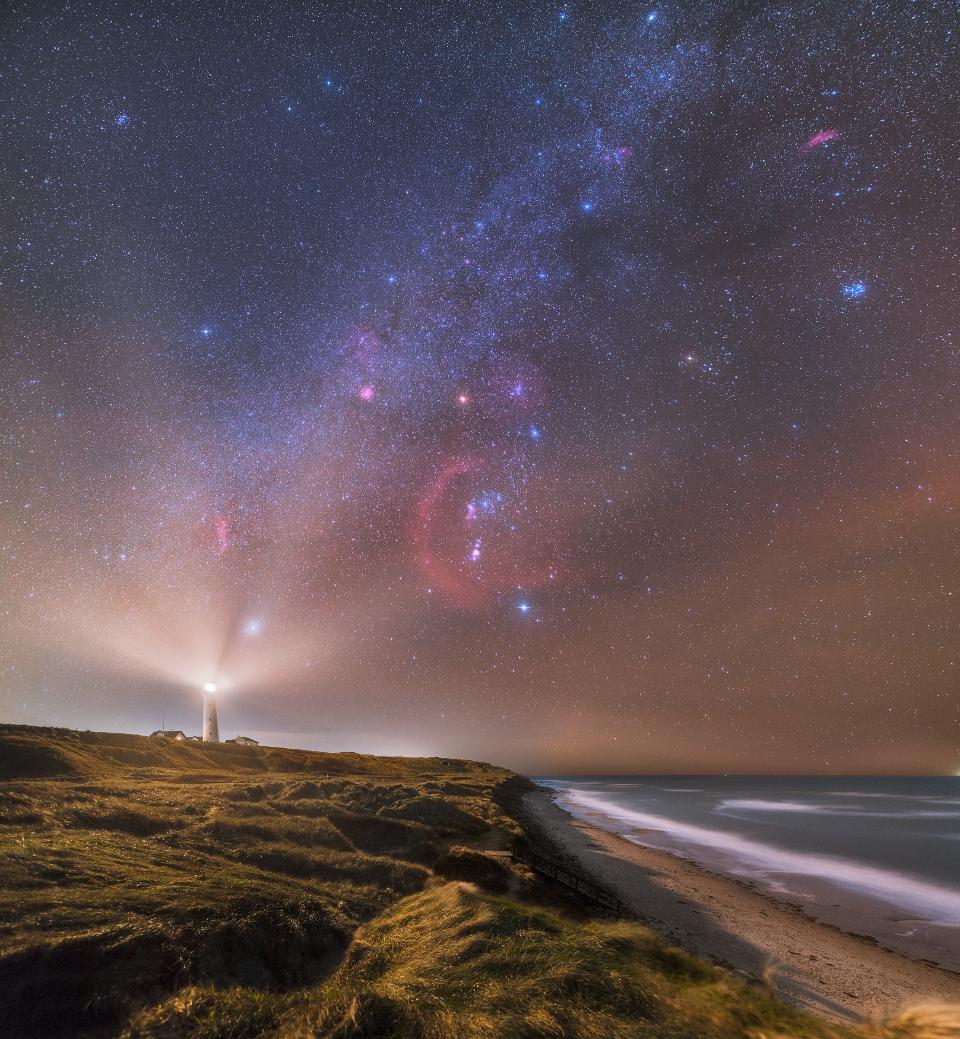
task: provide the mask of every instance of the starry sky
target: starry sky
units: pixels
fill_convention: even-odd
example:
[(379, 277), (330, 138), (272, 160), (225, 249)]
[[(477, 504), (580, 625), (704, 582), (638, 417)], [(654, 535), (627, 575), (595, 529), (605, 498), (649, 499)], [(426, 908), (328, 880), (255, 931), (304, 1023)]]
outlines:
[(0, 26), (0, 710), (3, 721), (144, 732), (164, 725), (199, 732), (201, 684), (218, 682), (222, 733), (305, 747), (475, 757), (533, 772), (954, 772), (960, 769), (960, 541), (960, 303), (960, 13), (954, 2), (390, 3), (10, 3)]

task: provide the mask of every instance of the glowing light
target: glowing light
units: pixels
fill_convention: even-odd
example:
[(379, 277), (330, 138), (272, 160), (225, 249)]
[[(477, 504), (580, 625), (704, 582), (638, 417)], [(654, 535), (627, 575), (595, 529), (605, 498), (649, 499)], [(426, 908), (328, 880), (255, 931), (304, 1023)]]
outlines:
[(375, 387), (369, 384), (364, 384), (357, 392), (358, 397), (363, 401), (366, 402), (372, 401), (376, 395)]
[(585, 213), (591, 213), (594, 209), (594, 202), (587, 200), (585, 200), (580, 202), (580, 209)]
[(203, 691), (208, 694), (216, 693), (217, 686), (212, 682), (206, 682), (203, 687)]
[(658, 11), (654, 10), (648, 13), (646, 17), (646, 22), (649, 24), (653, 23), (658, 18)]
[(865, 282), (857, 280), (843, 285), (841, 291), (845, 299), (859, 299), (866, 295), (867, 291), (867, 286)]
[(529, 428), (529, 435), (531, 439), (535, 440), (539, 440), (542, 434), (539, 428), (532, 424)]
[(530, 603), (525, 600), (522, 600), (517, 603), (517, 609), (520, 613), (525, 615), (529, 613), (531, 609)]
[(459, 404), (462, 406), (468, 405), (470, 400), (469, 396), (465, 393), (459, 394), (457, 399)]
[(253, 637), (259, 635), (263, 629), (263, 623), (262, 619), (258, 617), (254, 617), (247, 620), (243, 626), (243, 632), (245, 635)]
[(809, 138), (801, 147), (801, 152), (808, 152), (834, 140), (839, 137), (839, 131), (834, 129), (828, 129), (817, 133)]

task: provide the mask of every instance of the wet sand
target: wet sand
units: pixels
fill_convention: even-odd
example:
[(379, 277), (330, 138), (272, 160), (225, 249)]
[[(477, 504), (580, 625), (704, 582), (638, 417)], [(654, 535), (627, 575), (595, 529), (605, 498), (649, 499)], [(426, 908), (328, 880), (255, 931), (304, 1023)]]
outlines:
[(565, 853), (582, 871), (618, 895), (637, 917), (684, 949), (754, 980), (766, 976), (783, 999), (834, 1020), (879, 1019), (894, 1015), (908, 1005), (933, 1001), (960, 1004), (960, 975), (882, 947), (877, 942), (812, 919), (799, 908), (778, 900), (735, 878), (714, 874), (664, 851), (643, 847), (576, 819), (556, 805), (548, 792), (537, 790), (524, 796), (524, 810), (529, 827)]

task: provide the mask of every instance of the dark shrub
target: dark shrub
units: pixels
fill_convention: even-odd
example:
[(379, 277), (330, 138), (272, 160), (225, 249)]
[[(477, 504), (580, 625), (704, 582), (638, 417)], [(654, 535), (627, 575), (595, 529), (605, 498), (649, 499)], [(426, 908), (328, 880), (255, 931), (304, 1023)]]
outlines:
[(477, 851), (467, 848), (454, 846), (434, 864), (435, 872), (449, 879), (472, 882), (489, 891), (503, 893), (509, 889), (511, 873), (508, 867), (496, 859)]

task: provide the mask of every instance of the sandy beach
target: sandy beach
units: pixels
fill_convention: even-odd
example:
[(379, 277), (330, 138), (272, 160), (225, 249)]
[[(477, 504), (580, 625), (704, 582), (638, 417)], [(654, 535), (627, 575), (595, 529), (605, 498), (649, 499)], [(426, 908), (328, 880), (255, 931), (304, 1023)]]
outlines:
[(715, 874), (668, 853), (638, 845), (572, 817), (556, 805), (548, 791), (526, 793), (523, 804), (528, 823), (590, 877), (616, 893), (636, 916), (684, 949), (752, 979), (768, 977), (782, 998), (831, 1019), (852, 1021), (884, 1018), (918, 1002), (960, 1002), (960, 975), (881, 947), (878, 943), (809, 918), (800, 908), (781, 902), (734, 878)]

